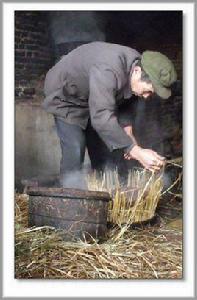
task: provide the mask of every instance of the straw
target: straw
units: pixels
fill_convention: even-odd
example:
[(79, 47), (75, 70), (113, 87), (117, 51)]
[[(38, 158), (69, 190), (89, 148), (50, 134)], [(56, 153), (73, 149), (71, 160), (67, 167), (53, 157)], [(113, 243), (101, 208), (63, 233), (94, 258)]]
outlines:
[(106, 241), (100, 244), (92, 238), (91, 243), (80, 241), (75, 243), (63, 241), (63, 232), (52, 227), (47, 226), (39, 227), (28, 227), (28, 203), (29, 199), (26, 194), (16, 194), (15, 209), (15, 278), (21, 278), (69, 279), (170, 279), (174, 278), (178, 279), (182, 278), (182, 230), (170, 229), (159, 224), (148, 226), (142, 223), (136, 227), (130, 226), (137, 221), (148, 219), (155, 215), (157, 206), (159, 202), (161, 208), (160, 217), (163, 224), (170, 221), (170, 211), (174, 212), (178, 215), (181, 215), (182, 208), (173, 196), (170, 201), (162, 201), (161, 195), (172, 197), (171, 193), (171, 189), (181, 181), (182, 175), (180, 174), (173, 184), (165, 191), (161, 192), (162, 186), (162, 172), (157, 174), (137, 169), (130, 173), (128, 177), (127, 188), (139, 187), (135, 194), (135, 202), (133, 198), (134, 195), (126, 193), (123, 186), (119, 182), (117, 171), (109, 174), (105, 173), (98, 173), (94, 172), (88, 175), (88, 181), (90, 190), (106, 190), (110, 192), (113, 197), (109, 209), (108, 221), (112, 224), (108, 230), (108, 236)]

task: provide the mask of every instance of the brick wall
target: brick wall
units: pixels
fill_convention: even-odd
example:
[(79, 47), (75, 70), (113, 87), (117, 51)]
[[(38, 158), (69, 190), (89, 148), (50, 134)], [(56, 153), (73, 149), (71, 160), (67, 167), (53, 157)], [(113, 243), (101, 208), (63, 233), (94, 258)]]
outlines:
[(37, 82), (42, 79), (41, 75), (45, 73), (50, 68), (53, 63), (53, 49), (50, 40), (47, 16), (45, 12), (33, 11), (16, 11), (15, 14), (15, 92), (16, 98), (20, 98), (31, 99), (35, 96), (37, 86)]

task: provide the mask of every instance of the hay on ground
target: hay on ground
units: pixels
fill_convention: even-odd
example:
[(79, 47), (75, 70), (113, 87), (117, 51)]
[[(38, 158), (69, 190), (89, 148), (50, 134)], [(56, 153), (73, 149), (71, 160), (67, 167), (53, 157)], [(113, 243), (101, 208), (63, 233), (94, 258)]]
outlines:
[[(93, 240), (91, 244), (80, 241), (76, 243), (63, 242), (60, 231), (50, 227), (36, 227), (28, 228), (28, 196), (25, 194), (16, 194), (15, 208), (16, 220), (15, 224), (16, 228), (15, 233), (15, 278), (22, 278), (85, 279), (116, 279), (120, 278), (131, 279), (147, 279), (164, 278), (162, 279), (182, 278), (182, 231), (175, 229), (169, 229), (165, 227), (165, 215), (161, 215), (162, 224), (156, 224), (153, 226), (142, 225), (137, 228), (131, 228), (127, 225), (114, 226), (108, 230), (108, 239), (104, 242), (99, 244)], [(166, 211), (173, 210), (177, 210), (181, 211), (181, 207), (176, 208), (176, 202), (171, 203), (166, 207)], [(170, 203), (164, 202), (162, 209)], [(170, 217), (167, 217), (168, 223)]]

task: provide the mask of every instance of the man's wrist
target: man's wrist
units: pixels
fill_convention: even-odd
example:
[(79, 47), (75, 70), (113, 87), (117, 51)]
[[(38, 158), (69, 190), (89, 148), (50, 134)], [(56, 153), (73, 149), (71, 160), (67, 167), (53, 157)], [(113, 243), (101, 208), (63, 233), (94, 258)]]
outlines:
[(136, 144), (135, 143), (130, 152), (131, 157), (135, 159), (137, 159), (142, 148)]
[(136, 144), (132, 143), (134, 144), (132, 144), (129, 146), (125, 148), (124, 149), (124, 153), (126, 154), (130, 153), (134, 146), (136, 146)]

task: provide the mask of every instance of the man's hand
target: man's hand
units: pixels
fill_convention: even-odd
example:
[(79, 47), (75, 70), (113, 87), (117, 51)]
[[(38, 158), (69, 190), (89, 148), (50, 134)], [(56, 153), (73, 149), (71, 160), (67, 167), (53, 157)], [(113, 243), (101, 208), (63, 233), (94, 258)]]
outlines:
[(144, 149), (137, 145), (135, 145), (129, 153), (124, 156), (126, 160), (134, 159), (138, 160), (144, 167), (145, 168), (151, 171), (155, 171), (160, 170), (161, 167), (164, 166), (165, 162), (165, 158), (161, 156), (154, 151), (150, 149)]

